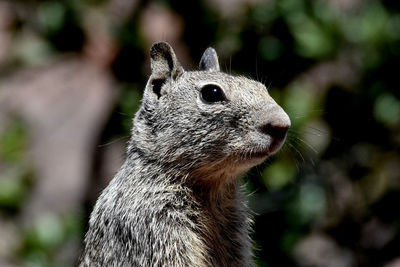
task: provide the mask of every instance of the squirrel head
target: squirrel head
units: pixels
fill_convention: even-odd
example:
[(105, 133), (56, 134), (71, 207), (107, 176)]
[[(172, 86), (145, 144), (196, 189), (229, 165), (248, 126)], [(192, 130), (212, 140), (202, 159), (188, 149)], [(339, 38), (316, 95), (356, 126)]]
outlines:
[(186, 170), (191, 174), (206, 179), (218, 179), (219, 176), (236, 177), (250, 168), (262, 162), (269, 156), (279, 150), (285, 139), (287, 131), (290, 125), (290, 119), (280, 106), (269, 96), (267, 88), (261, 83), (244, 77), (229, 75), (220, 71), (217, 54), (213, 48), (206, 49), (200, 61), (199, 71), (185, 71), (182, 67), (170, 45), (165, 42), (154, 43), (150, 50), (151, 68), (151, 74), (145, 89), (141, 106), (135, 117), (132, 131), (131, 150), (140, 150), (142, 156), (153, 162), (157, 162), (164, 166), (174, 166), (182, 171)]

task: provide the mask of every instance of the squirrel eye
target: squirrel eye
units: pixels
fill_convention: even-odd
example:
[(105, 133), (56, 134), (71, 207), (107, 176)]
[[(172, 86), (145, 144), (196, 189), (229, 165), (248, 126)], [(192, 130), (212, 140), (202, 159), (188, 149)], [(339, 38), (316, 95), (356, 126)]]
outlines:
[(223, 91), (219, 86), (213, 84), (209, 84), (202, 87), (200, 93), (201, 99), (206, 103), (212, 103), (225, 101), (227, 100)]

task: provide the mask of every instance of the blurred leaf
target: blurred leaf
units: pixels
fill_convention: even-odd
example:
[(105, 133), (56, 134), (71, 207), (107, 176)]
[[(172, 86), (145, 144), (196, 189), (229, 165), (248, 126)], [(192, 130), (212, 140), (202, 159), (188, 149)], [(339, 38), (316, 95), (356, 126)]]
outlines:
[(25, 241), (21, 249), (21, 254), (26, 266), (65, 266), (55, 260), (54, 255), (64, 248), (65, 245), (71, 242), (76, 244), (77, 240), (81, 240), (84, 222), (83, 217), (80, 213), (73, 212), (64, 216), (57, 216), (53, 214), (43, 214), (31, 227), (25, 234)]
[(310, 18), (302, 14), (297, 14), (299, 15), (292, 16), (288, 18), (289, 23), (291, 31), (295, 39), (296, 43), (297, 50), (300, 55), (304, 57), (314, 58), (318, 58), (325, 57), (329, 55), (333, 52), (334, 45), (328, 33), (320, 25)]
[(49, 266), (49, 264), (47, 256), (46, 257), (45, 253), (38, 251), (30, 251), (24, 258), (24, 267), (45, 267)]
[(59, 244), (63, 241), (64, 236), (63, 233), (63, 229), (61, 221), (57, 218), (53, 216), (47, 216), (45, 215), (35, 224), (34, 229), (35, 234), (38, 243), (45, 247), (51, 247), (55, 246)]
[(348, 17), (341, 21), (343, 31), (348, 39), (353, 42), (359, 43), (363, 43), (368, 46), (375, 45), (384, 42), (387, 38), (389, 22), (388, 15), (386, 11), (378, 1), (372, 1), (365, 5), (363, 10), (354, 16)]
[(377, 120), (386, 125), (390, 126), (394, 125), (400, 121), (400, 101), (390, 93), (385, 93), (377, 98), (374, 105), (374, 116)]
[(270, 266), (266, 261), (262, 260), (262, 258), (257, 257), (256, 260), (256, 266), (261, 267), (268, 267)]
[(279, 7), (282, 13), (286, 16), (292, 16), (290, 15), (304, 13), (305, 9), (305, 1), (303, 0), (279, 0), (281, 1), (276, 1), (277, 6)]
[(270, 37), (265, 37), (260, 40), (259, 46), (259, 50), (261, 57), (265, 60), (270, 60), (270, 61), (278, 59), (282, 54), (284, 49), (282, 44), (279, 39), (269, 36)]
[(21, 160), (23, 156), (23, 152), (24, 152), (27, 140), (27, 136), (26, 127), (22, 120), (18, 119), (13, 119), (4, 132), (0, 133), (0, 159), (10, 162), (17, 162)]
[(286, 231), (283, 236), (280, 244), (283, 250), (288, 254), (292, 254), (293, 249), (299, 240), (301, 240), (302, 237), (304, 237), (304, 233), (291, 229), (287, 231)]
[(49, 251), (54, 250), (57, 245), (61, 244), (64, 238), (64, 234), (62, 225), (60, 220), (54, 215), (44, 215), (39, 220), (35, 222), (31, 229), (27, 233), (27, 240), (26, 246), (27, 244), (28, 251), (33, 249), (36, 250), (45, 250)]
[(395, 41), (400, 39), (400, 17), (399, 13), (388, 18), (390, 21), (389, 25), (388, 26), (388, 32), (391, 38)]
[(282, 160), (278, 160), (264, 170), (263, 175), (262, 175), (264, 183), (267, 187), (268, 188), (272, 190), (277, 190), (283, 187), (292, 181), (294, 176), (296, 172), (296, 170), (294, 166), (291, 162), (289, 162)]
[(276, 3), (272, 1), (264, 1), (266, 2), (262, 2), (253, 10), (252, 17), (256, 25), (258, 24), (262, 24), (263, 25), (267, 23), (270, 23), (277, 18), (278, 14), (276, 7), (275, 8)]
[(54, 55), (54, 51), (50, 45), (44, 40), (35, 35), (23, 35), (18, 43), (14, 49), (15, 49), (16, 56), (18, 60), (27, 65), (36, 65), (41, 64), (47, 61), (50, 57)]
[(105, 2), (107, 1), (105, 0), (85, 0), (82, 2), (85, 2), (89, 4), (89, 5), (98, 6), (104, 3)]
[(322, 22), (325, 30), (330, 30), (337, 27), (337, 23), (342, 19), (343, 19), (343, 14), (339, 14), (341, 13), (336, 9), (332, 8), (331, 4), (324, 0), (313, 0), (312, 3), (313, 15), (317, 20)]
[(82, 6), (73, 1), (43, 1), (39, 6), (37, 12), (37, 17), (41, 35), (43, 35), (46, 40), (50, 44), (56, 49), (62, 51), (80, 51), (82, 48), (85, 41), (85, 34), (82, 25), (81, 26), (80, 14), (78, 6)]
[(66, 8), (62, 3), (54, 1), (48, 1), (41, 3), (38, 9), (38, 18), (41, 28), (50, 33), (60, 31), (64, 24), (66, 20)]
[(87, 219), (80, 213), (74, 213), (70, 214), (62, 219), (66, 239), (70, 239), (76, 237), (80, 238), (81, 234), (84, 230), (83, 227), (85, 223), (85, 219)]
[(12, 211), (18, 209), (22, 204), (25, 199), (26, 195), (28, 191), (29, 184), (27, 180), (27, 170), (21, 166), (16, 167), (11, 167), (1, 173), (0, 178), (0, 208), (3, 209)]
[(312, 95), (308, 89), (306, 84), (294, 83), (289, 86), (286, 91), (286, 94), (283, 100), (283, 107), (288, 113), (292, 121), (293, 129), (300, 125), (309, 120), (313, 114), (313, 112), (315, 105), (315, 99)]
[(298, 224), (308, 224), (320, 216), (326, 209), (326, 200), (325, 191), (319, 186), (315, 184), (309, 183), (301, 185), (300, 189), (294, 203), (293, 202), (292, 210), (293, 216), (292, 214), (291, 220), (295, 221)]

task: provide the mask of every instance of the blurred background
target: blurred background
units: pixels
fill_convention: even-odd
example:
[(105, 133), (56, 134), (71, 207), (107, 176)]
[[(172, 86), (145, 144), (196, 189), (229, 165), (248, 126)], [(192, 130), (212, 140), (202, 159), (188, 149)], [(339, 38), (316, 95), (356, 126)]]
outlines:
[(40, 1), (36, 0), (0, 0), (0, 266), (72, 266), (76, 265), (89, 214), (98, 195), (122, 164), (133, 116), (139, 105), (142, 92), (150, 72), (148, 52), (152, 42), (165, 40), (171, 43), (183, 65), (188, 69), (195, 69), (205, 48), (212, 45), (218, 51), (222, 70), (251, 77), (265, 83), (272, 95), (290, 115), (293, 125), (283, 150), (263, 165), (252, 170), (245, 179), (250, 195), (250, 204), (256, 215), (254, 236), (258, 266), (311, 266), (320, 267), (373, 266), (400, 267), (400, 92), (398, 84), (400, 65), (400, 4), (398, 0), (214, 0), (193, 1), (91, 0)]

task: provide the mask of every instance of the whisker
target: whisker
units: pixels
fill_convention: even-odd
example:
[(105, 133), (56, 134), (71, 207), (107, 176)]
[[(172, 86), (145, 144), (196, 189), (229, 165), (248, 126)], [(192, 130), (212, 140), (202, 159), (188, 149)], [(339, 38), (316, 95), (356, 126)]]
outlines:
[(101, 148), (115, 143), (120, 141), (124, 139), (129, 139), (129, 136), (122, 136), (122, 137), (115, 139), (107, 143), (101, 144), (96, 147)]
[[(317, 132), (309, 131), (302, 129), (302, 131), (297, 131), (293, 129), (290, 128), (289, 131), (289, 133), (293, 132), (294, 133), (301, 135), (305, 133), (305, 134), (309, 134), (317, 136), (325, 136), (329, 134), (326, 132), (321, 131)], [(309, 129), (312, 130), (314, 129)]]
[[(300, 171), (300, 164), (296, 157), (293, 157), (296, 169), (299, 174)], [(282, 148), (282, 150), (290, 151), (290, 148), (288, 146), (289, 144), (287, 143), (286, 142)]]
[[(307, 109), (307, 112), (310, 113), (320, 112), (324, 112), (325, 115), (326, 114), (328, 113), (323, 111), (325, 110), (321, 108), (317, 108), (319, 109)], [(292, 114), (296, 115), (296, 114), (300, 113), (294, 110), (295, 109), (290, 109), (289, 113)]]
[(318, 153), (316, 149), (312, 146), (306, 142), (302, 139), (296, 136), (292, 136), (295, 138), (300, 141), (306, 146), (312, 150), (317, 156), (318, 154)]
[(308, 126), (306, 127), (317, 132), (324, 134), (328, 134), (329, 133), (322, 130), (311, 126)]
[(231, 75), (232, 74), (232, 70), (231, 65), (232, 58), (230, 55), (229, 62), (229, 74)]
[(305, 162), (305, 160), (300, 151), (294, 146), (288, 142), (286, 144), (292, 148), (292, 150), (293, 148), (296, 153), (297, 151), (297, 153), (301, 158), (304, 164)]
[(120, 115), (127, 116), (131, 117), (133, 115), (122, 112), (115, 112)]
[(226, 62), (224, 62), (225, 72), (228, 73), (228, 67)]
[(258, 58), (256, 54), (256, 67), (255, 65), (256, 69), (256, 77), (257, 81), (261, 81), (259, 80), (258, 71)]

